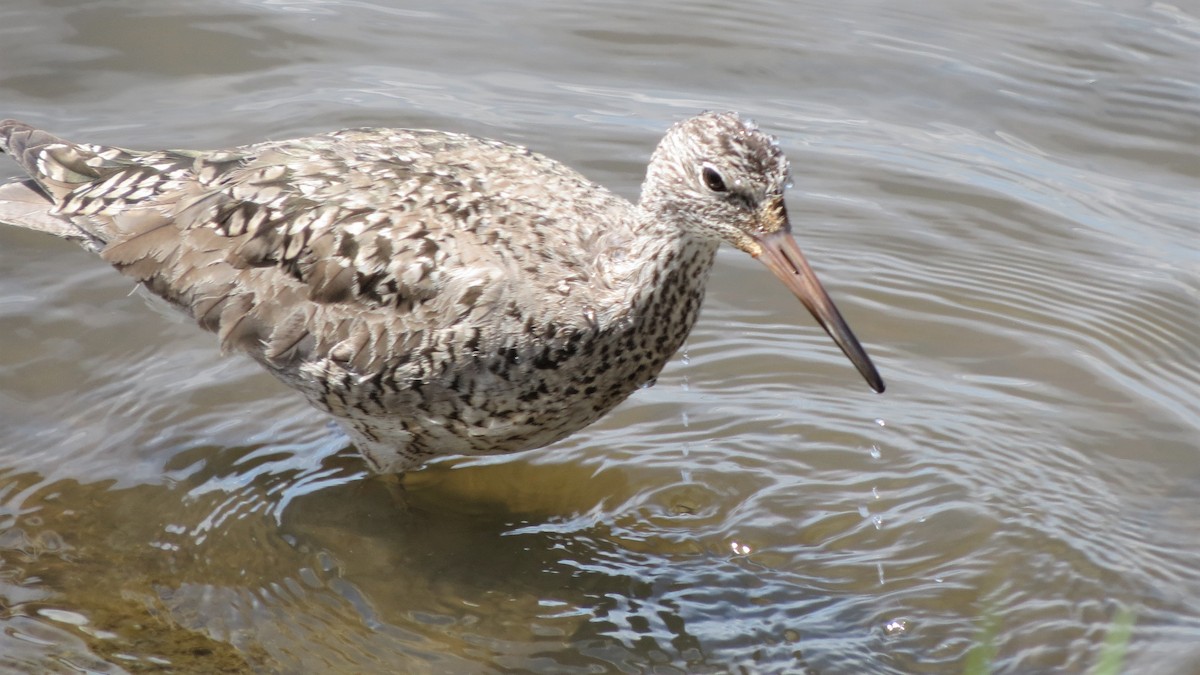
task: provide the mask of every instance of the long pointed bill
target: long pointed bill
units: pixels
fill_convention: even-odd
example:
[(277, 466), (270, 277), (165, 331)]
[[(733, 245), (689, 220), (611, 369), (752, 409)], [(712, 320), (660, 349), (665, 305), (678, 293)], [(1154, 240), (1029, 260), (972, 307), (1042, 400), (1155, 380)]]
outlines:
[(866, 352), (852, 332), (806, 260), (786, 225), (777, 231), (757, 239), (762, 249), (761, 255), (755, 256), (773, 272), (800, 300), (855, 366), (874, 391), (881, 393), (885, 390), (884, 382)]

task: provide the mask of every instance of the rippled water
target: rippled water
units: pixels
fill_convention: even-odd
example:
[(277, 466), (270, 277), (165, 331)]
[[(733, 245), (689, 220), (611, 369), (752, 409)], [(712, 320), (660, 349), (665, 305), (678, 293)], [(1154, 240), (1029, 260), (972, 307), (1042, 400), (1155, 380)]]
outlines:
[(0, 111), (79, 139), (142, 147), (215, 147), (358, 125), (442, 127), (525, 143), (634, 198), (650, 151), (669, 123), (705, 108), (740, 110), (780, 137), (797, 179), (789, 204), (803, 247), (890, 385), (876, 397), (791, 296), (749, 258), (723, 251), (700, 326), (660, 379), (594, 427), (551, 448), (502, 459), (446, 462), (408, 476), (403, 507), (386, 481), (369, 477), (338, 431), (247, 360), (219, 357), (213, 341), (74, 246), (33, 233), (0, 228), (0, 662), (7, 671), (576, 672), (960, 673), (990, 622), (997, 673), (1087, 672), (1122, 606), (1135, 613), (1128, 672), (1200, 673), (1200, 301), (1200, 11), (1194, 3), (963, 2), (537, 3), (502, 10), (493, 3), (387, 3), (308, 0), (180, 2), (13, 0), (0, 7)]

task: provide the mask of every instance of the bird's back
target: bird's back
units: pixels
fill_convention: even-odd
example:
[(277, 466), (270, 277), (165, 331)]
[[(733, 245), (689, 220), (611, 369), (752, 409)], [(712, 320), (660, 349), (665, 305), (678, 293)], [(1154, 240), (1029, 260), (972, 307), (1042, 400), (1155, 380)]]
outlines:
[[(593, 273), (602, 226), (627, 220), (631, 206), (560, 164), (517, 146), (444, 132), (382, 129), (356, 130), (208, 153), (181, 151), (140, 152), (67, 142), (15, 122), (0, 123), (0, 140), (53, 202), (44, 213), (93, 243), (106, 260), (195, 316), (207, 328), (220, 331), (224, 347), (254, 353), (260, 344), (268, 361), (334, 348), (328, 335), (314, 342), (280, 329), (297, 321), (263, 312), (311, 313), (320, 307), (342, 319), (385, 310), (399, 334), (468, 322), (486, 324), (487, 315), (516, 295), (581, 292), (575, 278)], [(538, 199), (546, 189), (565, 198), (548, 202)]]

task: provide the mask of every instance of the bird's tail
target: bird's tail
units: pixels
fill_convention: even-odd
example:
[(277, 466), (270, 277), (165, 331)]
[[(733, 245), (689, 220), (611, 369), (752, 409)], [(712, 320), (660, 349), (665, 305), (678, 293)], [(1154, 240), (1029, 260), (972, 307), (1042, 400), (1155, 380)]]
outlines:
[(48, 233), (64, 238), (83, 241), (91, 239), (70, 221), (52, 214), (53, 203), (32, 179), (0, 185), (0, 223), (16, 226)]
[(101, 155), (107, 149), (100, 146), (73, 143), (15, 120), (0, 121), (0, 149), (12, 156), (31, 178), (55, 201), (60, 201), (82, 184), (94, 182), (111, 171), (110, 159)]
[(93, 183), (111, 171), (110, 159), (101, 155), (105, 148), (73, 143), (14, 120), (2, 120), (0, 124), (0, 151), (9, 154), (30, 178), (0, 185), (0, 222), (89, 243), (95, 236), (83, 230), (70, 220), (59, 213), (59, 206), (75, 190), (83, 185)]

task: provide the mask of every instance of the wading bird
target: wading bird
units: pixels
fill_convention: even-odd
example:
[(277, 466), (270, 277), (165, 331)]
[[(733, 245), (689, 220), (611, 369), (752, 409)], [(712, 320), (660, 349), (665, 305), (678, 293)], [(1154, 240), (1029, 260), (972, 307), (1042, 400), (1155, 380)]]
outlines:
[(430, 130), (358, 129), (210, 152), (172, 150), (147, 152), (69, 142), (16, 121), (0, 121), (0, 144), (31, 177), (0, 186), (0, 221), (73, 239), (216, 333), (224, 350), (246, 353), (341, 424), (370, 464), (379, 472), (400, 473), (438, 455), (513, 452), (551, 444), (595, 421), (659, 373), (695, 324), (717, 247), (724, 241), (758, 259), (799, 298), (876, 391), (885, 384), (792, 239), (784, 201), (789, 165), (776, 140), (736, 114), (709, 112), (671, 126), (651, 158), (639, 201), (633, 205), (558, 162), (513, 144)]

